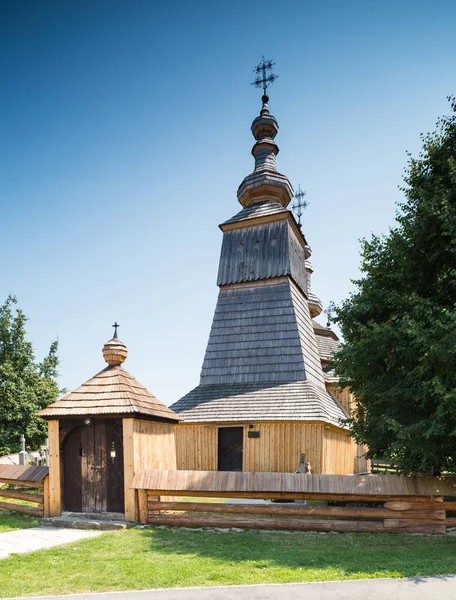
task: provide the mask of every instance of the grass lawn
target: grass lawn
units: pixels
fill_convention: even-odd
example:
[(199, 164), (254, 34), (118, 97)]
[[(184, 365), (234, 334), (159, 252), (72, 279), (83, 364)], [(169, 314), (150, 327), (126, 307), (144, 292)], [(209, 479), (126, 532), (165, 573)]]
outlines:
[(456, 573), (456, 536), (417, 536), (378, 534), (364, 534), (310, 535), (290, 533), (263, 534), (254, 532), (221, 534), (212, 532), (171, 529), (131, 529), (105, 534), (97, 538), (29, 554), (12, 556), (0, 562), (0, 596), (41, 595), (168, 587), (316, 581), (386, 577), (440, 575)]
[(2, 533), (14, 530), (27, 528), (36, 527), (40, 525), (40, 520), (36, 518), (28, 516), (15, 513), (9, 513), (0, 509), (0, 533)]

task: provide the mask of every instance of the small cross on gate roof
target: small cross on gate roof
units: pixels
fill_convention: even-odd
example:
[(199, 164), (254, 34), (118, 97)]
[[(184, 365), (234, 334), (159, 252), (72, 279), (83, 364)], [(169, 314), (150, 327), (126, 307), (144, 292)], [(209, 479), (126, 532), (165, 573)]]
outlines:
[(118, 327), (120, 327), (120, 326), (117, 322), (117, 321), (111, 326), (115, 329), (113, 338), (117, 338), (118, 337), (117, 332)]

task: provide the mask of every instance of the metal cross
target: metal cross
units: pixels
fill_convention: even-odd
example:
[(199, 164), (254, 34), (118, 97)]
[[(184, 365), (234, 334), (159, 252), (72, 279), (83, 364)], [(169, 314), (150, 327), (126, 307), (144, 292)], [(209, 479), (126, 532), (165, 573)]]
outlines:
[(332, 319), (335, 312), (334, 305), (331, 303), (324, 311), (327, 316), (327, 325), (326, 323), (327, 328), (330, 328)]
[(255, 80), (251, 84), (258, 88), (263, 87), (264, 96), (267, 92), (268, 84), (272, 84), (279, 76), (272, 72), (272, 69), (275, 64), (272, 60), (266, 60), (263, 55), (260, 63), (255, 67), (254, 72), (256, 75)]
[(113, 338), (117, 338), (118, 337), (117, 334), (117, 330), (119, 326), (120, 328), (120, 325), (116, 322), (111, 326), (115, 329)]
[(298, 218), (298, 224), (301, 228), (301, 218), (303, 211), (308, 205), (308, 201), (304, 200), (305, 196), (307, 195), (305, 191), (301, 190), (300, 184), (298, 187), (294, 197), (296, 201), (292, 206), (292, 208)]

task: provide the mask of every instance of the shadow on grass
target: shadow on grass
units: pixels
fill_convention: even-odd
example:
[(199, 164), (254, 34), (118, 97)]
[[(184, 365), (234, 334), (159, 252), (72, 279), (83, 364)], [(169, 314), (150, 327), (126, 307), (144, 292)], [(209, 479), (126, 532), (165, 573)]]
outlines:
[(141, 535), (148, 540), (151, 550), (179, 556), (207, 558), (212, 560), (214, 564), (235, 566), (243, 563), (253, 574), (256, 570), (287, 571), (295, 573), (300, 571), (329, 572), (337, 571), (341, 576), (349, 578), (364, 577), (420, 577), (430, 575), (444, 575), (456, 573), (456, 537), (389, 534), (321, 534), (245, 532), (241, 533), (219, 533), (208, 531), (192, 531), (180, 529), (153, 529), (141, 531)]

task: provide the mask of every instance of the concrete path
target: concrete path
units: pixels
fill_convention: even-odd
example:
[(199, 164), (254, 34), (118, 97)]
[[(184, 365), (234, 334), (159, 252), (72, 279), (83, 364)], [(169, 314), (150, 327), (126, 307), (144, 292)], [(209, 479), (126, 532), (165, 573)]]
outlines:
[(0, 559), (5, 558), (11, 554), (16, 553), (24, 553), (73, 542), (83, 539), (101, 535), (102, 531), (90, 531), (84, 530), (42, 527), (38, 527), (29, 529), (15, 530), (10, 532), (0, 533)]
[(79, 600), (282, 600), (287, 597), (296, 600), (437, 600), (456, 600), (456, 575), (446, 577), (439, 577), (400, 579), (380, 579), (334, 582), (294, 584), (260, 585), (204, 588), (190, 588), (162, 590), (152, 590), (90, 594), (79, 594), (62, 596), (34, 597), (34, 600), (61, 600), (65, 598)]

